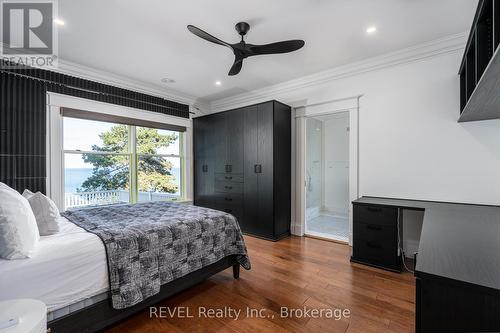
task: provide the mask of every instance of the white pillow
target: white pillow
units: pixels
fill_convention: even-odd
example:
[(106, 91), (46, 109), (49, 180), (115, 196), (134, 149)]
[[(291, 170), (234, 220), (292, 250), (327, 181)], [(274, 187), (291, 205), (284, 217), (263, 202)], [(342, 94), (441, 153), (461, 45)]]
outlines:
[(9, 259), (19, 259), (31, 257), (39, 239), (39, 234), (35, 218), (29, 203), (26, 199), (17, 192), (4, 184), (1, 184), (0, 189), (0, 258)]
[(27, 189), (25, 189), (22, 194), (22, 196), (29, 200), (29, 198), (33, 196), (34, 194), (34, 193)]
[(27, 199), (30, 205), (34, 215), (37, 223), (40, 236), (45, 236), (54, 234), (59, 232), (59, 224), (60, 213), (57, 207), (53, 201), (49, 198), (40, 192), (33, 193), (28, 190), (23, 191), (23, 196)]
[(19, 193), (16, 190), (1, 182), (0, 183), (0, 189), (3, 189), (1, 188), (8, 190), (13, 191), (17, 193)]

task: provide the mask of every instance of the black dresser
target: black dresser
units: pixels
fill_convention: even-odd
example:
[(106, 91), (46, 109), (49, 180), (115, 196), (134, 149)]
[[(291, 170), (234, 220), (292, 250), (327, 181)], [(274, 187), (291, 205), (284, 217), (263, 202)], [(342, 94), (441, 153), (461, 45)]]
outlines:
[(401, 257), (398, 246), (398, 240), (402, 230), (398, 227), (399, 211), (397, 207), (363, 204), (365, 203), (353, 203), (353, 251), (351, 261), (394, 271), (401, 271)]
[(275, 101), (268, 102), (205, 116), (194, 119), (194, 204), (200, 206), (221, 210), (232, 214), (237, 218), (244, 233), (272, 240), (277, 240), (290, 234), (291, 206), (291, 107)]

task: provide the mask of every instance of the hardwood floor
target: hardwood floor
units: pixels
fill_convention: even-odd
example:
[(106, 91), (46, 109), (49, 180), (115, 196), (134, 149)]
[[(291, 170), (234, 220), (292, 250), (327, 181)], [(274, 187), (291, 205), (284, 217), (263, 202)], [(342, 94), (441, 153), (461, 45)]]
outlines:
[[(247, 271), (242, 268), (239, 280), (233, 280), (231, 268), (216, 275), (203, 283), (157, 305), (158, 312), (160, 306), (188, 310), (192, 318), (183, 318), (180, 312), (172, 316), (166, 313), (164, 318), (150, 318), (149, 310), (142, 312), (107, 331), (113, 333), (196, 332), (364, 332), (414, 332), (415, 282), (413, 275), (409, 273), (397, 274), (356, 264), (349, 263), (350, 248), (346, 245), (309, 238), (299, 237), (291, 237), (275, 243), (245, 236), (253, 270)], [(280, 311), (281, 307), (301, 309), (350, 309), (350, 317), (337, 320), (333, 318), (281, 318)], [(225, 318), (208, 319), (199, 314), (200, 307), (219, 309), (226, 307), (243, 310), (239, 319)], [(248, 308), (261, 310), (265, 318), (257, 318), (244, 315)]]

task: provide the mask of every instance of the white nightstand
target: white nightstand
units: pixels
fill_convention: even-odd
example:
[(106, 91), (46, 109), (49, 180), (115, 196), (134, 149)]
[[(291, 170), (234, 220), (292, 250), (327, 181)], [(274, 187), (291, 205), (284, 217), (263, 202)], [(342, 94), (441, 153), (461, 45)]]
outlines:
[(47, 329), (47, 308), (45, 304), (39, 300), (29, 299), (14, 299), (16, 300), (0, 301), (0, 327), (3, 327), (5, 322), (11, 319), (17, 319), (18, 323), (10, 327), (4, 328), (0, 328), (0, 333), (46, 333)]

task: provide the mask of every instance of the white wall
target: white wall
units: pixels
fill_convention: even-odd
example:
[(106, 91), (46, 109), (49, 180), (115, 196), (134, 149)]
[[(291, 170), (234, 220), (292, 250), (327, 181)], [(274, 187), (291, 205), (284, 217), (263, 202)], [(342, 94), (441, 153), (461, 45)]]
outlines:
[(457, 73), (462, 55), (462, 51), (453, 51), (413, 62), (373, 71), (287, 92), (277, 92), (274, 98), (288, 104), (298, 106), (361, 94), (359, 117), (359, 179), (360, 195), (500, 205), (500, 120), (465, 123), (457, 123), (459, 112), (459, 82)]
[(418, 251), (418, 247), (422, 228), (424, 213), (423, 211), (410, 210), (404, 209), (402, 212), (403, 238), (403, 249), (405, 253), (407, 258), (413, 258), (414, 253)]
[(323, 209), (332, 212), (343, 215), (347, 215), (350, 203), (349, 196), (349, 134), (348, 130), (349, 126), (349, 114), (346, 112), (332, 118), (324, 120), (323, 124), (324, 128), (324, 133), (323, 158), (324, 165), (323, 169), (324, 173), (323, 192)]

